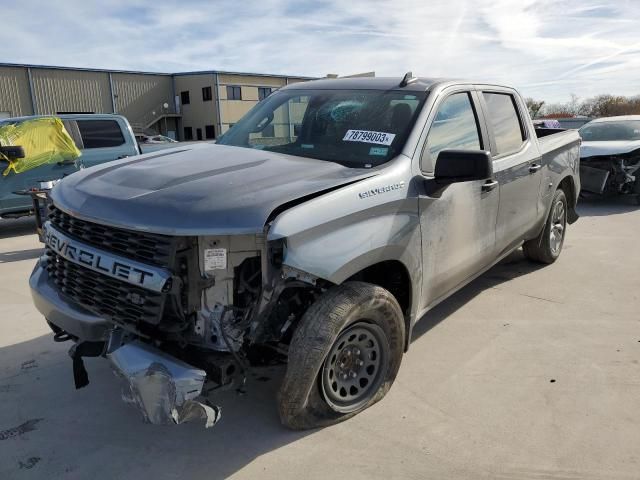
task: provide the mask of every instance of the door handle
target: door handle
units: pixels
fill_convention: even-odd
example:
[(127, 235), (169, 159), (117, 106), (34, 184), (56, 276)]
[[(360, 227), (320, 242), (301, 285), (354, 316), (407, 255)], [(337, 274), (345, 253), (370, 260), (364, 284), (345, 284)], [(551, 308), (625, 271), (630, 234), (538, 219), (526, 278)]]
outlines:
[(533, 163), (535, 164), (531, 164), (529, 168), (529, 173), (534, 173), (538, 171), (542, 168), (542, 166), (541, 164), (537, 164)]
[(495, 180), (487, 180), (487, 182), (482, 185), (482, 192), (488, 192), (492, 190), (498, 186), (499, 182)]

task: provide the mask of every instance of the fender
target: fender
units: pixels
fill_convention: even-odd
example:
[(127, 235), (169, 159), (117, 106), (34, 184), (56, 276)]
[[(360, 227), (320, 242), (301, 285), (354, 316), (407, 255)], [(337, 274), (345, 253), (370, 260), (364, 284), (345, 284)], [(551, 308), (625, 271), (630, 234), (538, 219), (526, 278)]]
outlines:
[[(268, 232), (268, 240), (283, 238), (286, 246), (283, 256), (283, 265), (302, 271), (335, 284), (339, 284), (368, 267), (384, 261), (393, 260), (401, 262), (409, 273), (412, 285), (412, 298), (420, 298), (420, 287), (422, 283), (420, 222), (417, 199), (412, 184), (404, 184), (399, 176), (409, 158), (401, 156), (390, 166), (378, 175), (334, 191), (296, 206), (282, 213), (275, 219)], [(411, 316), (415, 317), (416, 302), (411, 303)]]

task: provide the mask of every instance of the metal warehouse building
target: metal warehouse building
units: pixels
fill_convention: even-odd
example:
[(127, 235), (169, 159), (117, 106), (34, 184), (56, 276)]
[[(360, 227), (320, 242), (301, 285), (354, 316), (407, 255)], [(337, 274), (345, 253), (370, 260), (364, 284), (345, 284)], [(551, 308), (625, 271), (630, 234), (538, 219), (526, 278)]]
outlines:
[(136, 131), (154, 131), (182, 140), (199, 140), (214, 139), (236, 122), (256, 103), (274, 90), (288, 84), (312, 79), (307, 77), (212, 71), (187, 72), (175, 74), (11, 64), (0, 63), (0, 118), (44, 114), (81, 113), (117, 113), (126, 117)]

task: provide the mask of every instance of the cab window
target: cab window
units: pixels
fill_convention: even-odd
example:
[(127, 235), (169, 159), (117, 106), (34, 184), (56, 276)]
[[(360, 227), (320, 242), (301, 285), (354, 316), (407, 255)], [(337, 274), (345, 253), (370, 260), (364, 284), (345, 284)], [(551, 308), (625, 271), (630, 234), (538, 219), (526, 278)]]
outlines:
[(525, 131), (519, 117), (514, 97), (511, 94), (483, 92), (483, 97), (487, 106), (488, 120), (492, 128), (495, 140), (496, 151), (493, 156), (509, 154), (518, 151), (526, 139)]
[(439, 153), (444, 149), (482, 150), (482, 144), (477, 119), (469, 92), (461, 92), (449, 96), (441, 103), (428, 134), (426, 144), (421, 157), (421, 167), (423, 171), (432, 172)]

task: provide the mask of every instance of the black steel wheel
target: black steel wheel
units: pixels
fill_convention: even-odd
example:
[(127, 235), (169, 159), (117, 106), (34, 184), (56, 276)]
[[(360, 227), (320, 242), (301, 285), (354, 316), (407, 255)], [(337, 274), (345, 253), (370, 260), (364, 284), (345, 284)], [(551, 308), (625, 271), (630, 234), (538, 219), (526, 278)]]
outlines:
[(383, 398), (391, 387), (400, 366), (404, 350), (405, 326), (403, 313), (395, 297), (384, 288), (364, 282), (348, 282), (330, 289), (312, 305), (302, 317), (293, 335), (289, 349), (287, 371), (278, 396), (278, 407), (282, 423), (289, 428), (304, 429), (335, 424), (357, 414)]
[(388, 364), (389, 350), (389, 345), (383, 330), (375, 324), (361, 322), (357, 322), (338, 336), (324, 363), (321, 375), (321, 385), (324, 398), (328, 405), (337, 412), (344, 413), (349, 413), (357, 410), (369, 401), (380, 386)]

